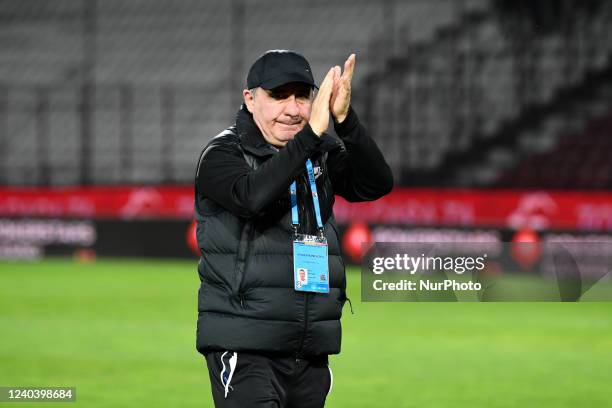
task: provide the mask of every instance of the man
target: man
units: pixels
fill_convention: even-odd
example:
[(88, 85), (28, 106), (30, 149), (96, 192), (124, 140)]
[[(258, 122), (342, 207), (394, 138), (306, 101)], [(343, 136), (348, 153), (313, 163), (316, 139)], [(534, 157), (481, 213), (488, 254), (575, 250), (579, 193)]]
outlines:
[[(315, 85), (309, 64), (303, 56), (291, 51), (272, 50), (265, 53), (250, 68), (242, 106), (237, 115), (235, 124), (213, 139), (201, 153), (196, 178), (196, 216), (198, 220), (197, 237), (202, 256), (198, 268), (200, 280), (197, 349), (206, 356), (215, 407), (322, 407), (333, 383), (327, 355), (340, 353), (341, 311), (346, 300), (344, 267), (333, 210), (334, 193), (353, 201), (375, 200), (389, 192), (393, 183), (391, 171), (373, 140), (369, 138), (350, 105), (351, 85), (355, 56), (351, 55), (344, 64), (344, 72), (337, 66), (330, 69), (313, 100)], [(331, 112), (334, 127), (343, 144), (326, 133)]]

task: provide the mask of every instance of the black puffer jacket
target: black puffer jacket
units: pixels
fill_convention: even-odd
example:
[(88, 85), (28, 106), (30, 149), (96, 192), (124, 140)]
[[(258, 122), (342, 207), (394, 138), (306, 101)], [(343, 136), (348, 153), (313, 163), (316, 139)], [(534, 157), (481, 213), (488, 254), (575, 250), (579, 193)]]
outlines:
[[(308, 125), (279, 151), (266, 143), (245, 107), (238, 112), (236, 124), (212, 140), (202, 152), (196, 178), (196, 216), (198, 220), (197, 238), (202, 254), (198, 268), (200, 281), (197, 334), (197, 349), (202, 353), (215, 350), (246, 351), (310, 357), (339, 353), (341, 336), (340, 318), (345, 299), (345, 274), (336, 224), (333, 215), (334, 194), (339, 194), (351, 201), (373, 200), (387, 193), (392, 187), (391, 172), (375, 144), (366, 134), (352, 109), (342, 124), (336, 125), (336, 131), (343, 140), (344, 146), (328, 134), (318, 138)], [(298, 197), (301, 233), (315, 233), (316, 223), (304, 163), (308, 157), (313, 161), (323, 221), (328, 242), (330, 281), (329, 294), (295, 292), (293, 280), (292, 231), (288, 187), (293, 180), (298, 180)]]

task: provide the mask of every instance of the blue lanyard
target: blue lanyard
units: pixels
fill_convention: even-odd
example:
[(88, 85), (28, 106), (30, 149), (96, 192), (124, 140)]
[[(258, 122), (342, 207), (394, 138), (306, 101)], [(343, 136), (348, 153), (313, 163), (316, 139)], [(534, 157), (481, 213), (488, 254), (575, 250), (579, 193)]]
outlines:
[[(321, 219), (321, 215), (316, 184), (314, 174), (313, 166), (311, 160), (307, 158), (306, 166), (310, 188), (312, 193), (313, 201), (317, 224), (320, 231), (323, 231), (323, 225)], [(293, 181), (290, 186), (291, 207), (292, 215), (292, 224), (296, 232), (299, 225), (297, 202), (297, 186), (296, 181)]]

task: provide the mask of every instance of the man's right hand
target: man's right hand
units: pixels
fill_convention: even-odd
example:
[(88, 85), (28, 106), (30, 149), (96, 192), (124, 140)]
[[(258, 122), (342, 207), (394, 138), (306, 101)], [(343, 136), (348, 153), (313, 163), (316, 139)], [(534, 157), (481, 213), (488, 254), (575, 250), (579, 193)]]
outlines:
[(309, 123), (314, 133), (320, 136), (327, 130), (329, 122), (330, 108), (330, 99), (332, 94), (333, 86), (334, 71), (337, 67), (332, 67), (328, 72), (320, 87), (316, 97), (313, 101), (311, 111)]

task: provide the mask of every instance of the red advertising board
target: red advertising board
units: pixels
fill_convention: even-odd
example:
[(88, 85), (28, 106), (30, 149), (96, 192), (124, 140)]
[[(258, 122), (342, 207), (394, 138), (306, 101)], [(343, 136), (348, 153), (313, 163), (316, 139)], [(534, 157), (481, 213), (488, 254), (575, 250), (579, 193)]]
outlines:
[[(433, 226), (474, 227), (550, 229), (588, 231), (612, 231), (612, 192), (600, 192), (489, 190), (419, 189), (399, 188), (381, 200), (363, 203), (348, 203), (339, 196), (334, 209), (338, 223), (346, 224), (358, 221), (374, 224)], [(51, 189), (27, 188), (0, 188), (0, 217), (42, 217), (114, 219), (190, 219), (193, 215), (193, 191), (191, 187), (160, 186), (156, 187), (108, 187)]]
[(190, 219), (193, 215), (194, 202), (193, 189), (189, 187), (106, 187), (84, 188), (57, 188), (51, 189), (29, 188), (0, 188), (0, 216), (15, 216), (71, 218), (156, 219)]
[(340, 197), (334, 208), (337, 220), (346, 223), (356, 220), (370, 223), (430, 226), (452, 226), (508, 228), (512, 229), (527, 228), (538, 230), (552, 229), (594, 231), (612, 231), (612, 193), (606, 192), (529, 191), (509, 190), (455, 190), (433, 189), (395, 189), (393, 193), (375, 202), (359, 203), (348, 203)]

